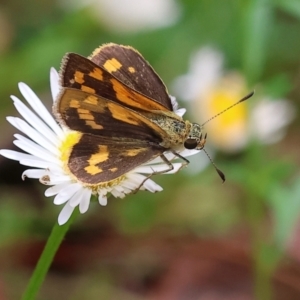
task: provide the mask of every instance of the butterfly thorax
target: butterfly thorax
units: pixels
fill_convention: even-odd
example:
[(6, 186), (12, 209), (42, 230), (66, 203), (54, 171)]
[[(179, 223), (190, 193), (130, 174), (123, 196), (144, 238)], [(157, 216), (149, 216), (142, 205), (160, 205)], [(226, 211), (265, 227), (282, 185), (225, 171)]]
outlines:
[(201, 139), (201, 126), (198, 124), (183, 120), (182, 118), (178, 116), (173, 114), (168, 116), (169, 115), (156, 114), (158, 115), (151, 116), (151, 121), (157, 124), (162, 129), (166, 132), (166, 135), (161, 143), (163, 147), (175, 150), (183, 147), (186, 141), (191, 139), (195, 141), (198, 146)]

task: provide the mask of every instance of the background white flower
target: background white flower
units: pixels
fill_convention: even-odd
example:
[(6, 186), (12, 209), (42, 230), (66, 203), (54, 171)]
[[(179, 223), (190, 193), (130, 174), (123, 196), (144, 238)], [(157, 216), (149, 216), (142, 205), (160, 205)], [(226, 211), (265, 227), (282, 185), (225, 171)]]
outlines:
[[(232, 153), (244, 149), (251, 139), (255, 139), (262, 143), (273, 143), (279, 141), (284, 135), (286, 130), (286, 126), (292, 121), (295, 116), (293, 105), (288, 101), (284, 99), (272, 99), (258, 92), (252, 99), (231, 109), (207, 124), (205, 128), (208, 133), (208, 141), (207, 145), (211, 145), (215, 148), (227, 152)], [(179, 77), (174, 81), (173, 88), (174, 94), (183, 100), (188, 102), (194, 119), (201, 124), (236, 102), (250, 92), (253, 88), (248, 88), (244, 77), (238, 71), (225, 72), (223, 66), (224, 62), (224, 58), (222, 54), (216, 50), (210, 47), (203, 47), (191, 56), (190, 64), (188, 73)]]
[(284, 99), (279, 99), (275, 101), (268, 98), (264, 98), (254, 106), (252, 111), (250, 123), (250, 133), (258, 139), (263, 143), (270, 144), (275, 143), (279, 141), (283, 138), (286, 133), (286, 127), (295, 117), (295, 110), (293, 106), (288, 102)]
[(96, 16), (96, 20), (100, 22), (109, 28), (117, 32), (135, 32), (147, 29), (154, 29), (169, 26), (177, 22), (180, 16), (180, 8), (178, 3), (173, 0), (122, 0), (121, 2), (118, 0), (85, 0), (77, 1), (74, 6), (74, 1), (65, 0), (61, 3), (66, 9), (87, 7), (91, 13)]

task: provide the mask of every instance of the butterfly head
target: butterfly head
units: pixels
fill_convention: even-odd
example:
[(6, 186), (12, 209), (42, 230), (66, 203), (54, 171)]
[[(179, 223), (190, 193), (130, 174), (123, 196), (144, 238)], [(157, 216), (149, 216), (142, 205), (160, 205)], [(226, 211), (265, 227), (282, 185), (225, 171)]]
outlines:
[(206, 133), (203, 139), (202, 128), (202, 126), (196, 123), (192, 123), (191, 126), (188, 136), (184, 142), (184, 146), (185, 148), (190, 150), (193, 149), (199, 150), (203, 149), (206, 142), (206, 139), (207, 135)]

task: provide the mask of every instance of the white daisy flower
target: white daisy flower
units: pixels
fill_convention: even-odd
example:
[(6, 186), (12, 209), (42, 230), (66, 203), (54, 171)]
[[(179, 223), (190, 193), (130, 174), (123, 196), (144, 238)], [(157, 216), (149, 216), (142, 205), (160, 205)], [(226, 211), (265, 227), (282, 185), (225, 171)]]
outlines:
[[(147, 190), (154, 193), (162, 190), (162, 188), (152, 180), (148, 179), (143, 183), (147, 176), (155, 171), (161, 171), (167, 169), (167, 166), (159, 157), (149, 162), (138, 167), (108, 184), (104, 186), (99, 185), (91, 187), (85, 185), (75, 180), (73, 176), (67, 172), (65, 167), (66, 163), (64, 154), (67, 141), (74, 132), (60, 126), (42, 103), (35, 93), (25, 83), (20, 83), (19, 88), (21, 93), (32, 109), (28, 108), (21, 100), (14, 96), (11, 96), (15, 107), (23, 119), (16, 117), (7, 117), (8, 122), (24, 134), (15, 134), (14, 144), (26, 153), (4, 149), (0, 150), (1, 155), (10, 159), (18, 161), (21, 164), (30, 167), (22, 175), (22, 179), (29, 178), (39, 179), (41, 183), (51, 186), (45, 192), (46, 197), (54, 196), (54, 204), (58, 205), (65, 204), (59, 215), (58, 222), (61, 225), (67, 222), (71, 215), (74, 209), (78, 206), (81, 213), (85, 213), (89, 207), (91, 196), (95, 194), (98, 198), (99, 204), (103, 206), (107, 205), (107, 197), (110, 194), (116, 197), (122, 198), (136, 190), (142, 183), (141, 190)], [(58, 84), (59, 80), (57, 71), (51, 68), (50, 78), (52, 97), (54, 101), (57, 98), (60, 88)], [(176, 162), (172, 163), (175, 168), (167, 174), (178, 172), (183, 163)], [(183, 156), (188, 156), (200, 152), (196, 150), (185, 150), (180, 153)], [(174, 160), (174, 154), (166, 153), (166, 157), (170, 160)], [(175, 111), (179, 115), (183, 115), (185, 111), (183, 108)], [(174, 98), (171, 98), (173, 105), (177, 110), (177, 104)]]
[[(271, 99), (257, 91), (254, 97), (246, 103), (236, 106), (207, 124), (205, 126), (208, 133), (208, 145), (212, 146), (216, 149), (231, 153), (237, 152), (245, 148), (251, 140), (255, 139), (262, 143), (267, 144), (279, 141), (284, 135), (286, 131), (286, 127), (295, 117), (294, 107), (290, 102), (284, 99)], [(174, 93), (181, 99), (189, 103), (194, 118), (201, 124), (210, 118), (238, 101), (251, 91), (247, 86), (246, 81), (242, 74), (236, 71), (225, 72), (224, 67), (224, 58), (222, 54), (216, 50), (210, 47), (203, 47), (191, 56), (189, 71), (185, 74), (180, 76), (174, 81), (173, 88)]]

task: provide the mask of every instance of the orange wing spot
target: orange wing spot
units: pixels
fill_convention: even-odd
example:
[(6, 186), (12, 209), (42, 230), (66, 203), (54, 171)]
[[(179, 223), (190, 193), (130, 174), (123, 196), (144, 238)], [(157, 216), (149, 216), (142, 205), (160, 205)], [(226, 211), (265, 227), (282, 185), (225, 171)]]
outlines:
[(134, 67), (128, 67), (128, 71), (131, 73), (135, 73), (136, 71)]
[(85, 124), (86, 122), (86, 126), (87, 125), (94, 129), (100, 129), (100, 130), (104, 128), (102, 125), (98, 124), (92, 119), (90, 120), (86, 120)]
[(120, 120), (126, 123), (132, 124), (135, 125), (139, 125), (139, 121), (134, 115), (133, 116), (129, 110), (128, 113), (124, 114), (124, 108), (120, 106), (113, 103), (109, 103), (107, 104), (108, 108), (112, 114), (112, 117), (118, 120)]
[(89, 73), (89, 76), (92, 77), (101, 81), (103, 80), (103, 74), (101, 70), (102, 69), (97, 68), (93, 68), (95, 69)]
[(82, 85), (81, 88), (82, 91), (87, 92), (93, 94), (97, 93), (96, 92), (95, 89), (89, 87), (84, 85)]
[(88, 174), (93, 175), (98, 174), (103, 172), (103, 170), (102, 169), (98, 167), (93, 165), (94, 166), (91, 166), (85, 167), (85, 170)]
[(116, 172), (118, 169), (119, 168), (115, 167), (113, 168), (107, 169), (112, 172)]
[(97, 97), (90, 95), (92, 96), (89, 96), (86, 98), (84, 100), (85, 103), (94, 105), (98, 105), (98, 102)]
[(115, 79), (110, 80), (113, 86), (113, 88), (116, 93), (116, 95), (117, 99), (127, 105), (138, 108), (150, 110), (156, 110), (167, 111), (167, 109), (163, 106), (149, 98), (138, 93), (133, 90), (128, 91), (128, 87), (124, 86)]
[(93, 154), (88, 161), (89, 166), (88, 166), (84, 168), (87, 173), (93, 175), (103, 172), (103, 170), (96, 165), (107, 160), (109, 156), (108, 147), (104, 145), (99, 145), (98, 148), (99, 149), (98, 153)]
[(145, 148), (138, 148), (136, 149), (130, 149), (125, 152), (124, 151), (125, 156), (129, 156), (131, 157), (136, 156), (141, 153), (145, 151)]
[(78, 114), (88, 114), (91, 112), (89, 110), (81, 108), (78, 108), (77, 110)]
[(89, 114), (79, 114), (79, 118), (83, 120), (94, 120), (94, 119), (93, 115)]
[(70, 107), (73, 108), (79, 108), (80, 106), (79, 101), (75, 99), (72, 99), (70, 102)]
[(83, 84), (85, 82), (84, 77), (84, 73), (83, 73), (79, 71), (75, 71), (74, 78), (75, 82), (80, 83), (78, 84)]
[(106, 61), (103, 66), (109, 73), (115, 72), (116, 71), (122, 67), (122, 65), (117, 59), (113, 58), (111, 59)]

